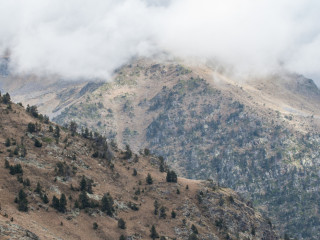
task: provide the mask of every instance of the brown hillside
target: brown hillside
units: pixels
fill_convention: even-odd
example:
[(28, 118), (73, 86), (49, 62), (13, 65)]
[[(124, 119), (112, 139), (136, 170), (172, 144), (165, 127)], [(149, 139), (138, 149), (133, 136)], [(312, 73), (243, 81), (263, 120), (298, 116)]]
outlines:
[[(150, 239), (150, 226), (155, 225), (157, 233), (165, 239), (188, 239), (192, 232), (191, 226), (195, 225), (198, 231), (198, 239), (277, 239), (270, 223), (259, 214), (247, 203), (235, 193), (229, 189), (219, 187), (211, 181), (198, 181), (178, 178), (178, 183), (166, 183), (166, 174), (159, 171), (160, 158), (143, 154), (124, 160), (125, 152), (109, 145), (103, 149), (97, 146), (98, 135), (89, 140), (77, 134), (73, 137), (70, 131), (61, 128), (59, 142), (55, 140), (54, 133), (49, 130), (50, 126), (55, 127), (52, 123), (45, 123), (33, 117), (20, 105), (0, 103), (0, 201), (1, 205), (0, 226), (0, 239), (119, 239), (120, 235), (128, 236), (128, 239)], [(75, 208), (74, 204), (79, 197), (79, 185), (83, 175), (88, 183), (92, 179), (93, 194), (85, 193), (96, 206), (83, 209)], [(113, 196), (115, 212), (109, 217), (105, 212), (101, 211), (101, 200), (103, 195), (108, 192)], [(51, 206), (53, 196), (60, 198), (63, 193), (67, 198), (66, 213), (59, 212)], [(18, 204), (13, 202), (22, 188), (26, 194), (28, 202), (28, 212), (18, 211)], [(23, 174), (10, 175), (10, 169), (4, 167), (6, 159), (11, 167), (17, 164), (22, 164)], [(163, 206), (166, 210), (166, 219), (154, 214), (154, 200), (159, 202), (159, 209)], [(42, 188), (41, 194), (47, 194), (50, 203), (46, 204), (40, 199), (40, 194), (35, 192), (38, 181)], [(91, 157), (97, 150), (108, 152), (108, 157), (95, 158)], [(38, 131), (31, 133), (27, 132), (29, 123), (36, 123)], [(121, 217), (126, 223), (126, 229), (118, 229), (118, 221)], [(149, 172), (153, 177), (153, 185), (146, 184), (146, 177)], [(42, 147), (35, 147), (35, 138), (42, 143)], [(176, 218), (171, 218), (171, 210), (176, 211)], [(18, 182), (18, 176), (22, 177), (25, 184)], [(92, 229), (95, 222), (99, 225), (97, 229)], [(137, 176), (133, 176), (133, 169), (137, 169)], [(30, 179), (30, 187), (25, 183)], [(10, 138), (10, 146), (6, 143)], [(181, 194), (176, 194), (178, 188)], [(26, 154), (22, 153), (26, 148)]]

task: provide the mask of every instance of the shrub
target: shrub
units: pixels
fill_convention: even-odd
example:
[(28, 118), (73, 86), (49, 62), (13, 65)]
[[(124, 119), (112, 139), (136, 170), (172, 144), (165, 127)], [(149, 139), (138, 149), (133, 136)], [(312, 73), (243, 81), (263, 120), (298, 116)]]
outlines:
[(126, 228), (126, 224), (124, 220), (121, 218), (118, 220), (118, 227), (121, 229), (125, 229)]
[(31, 133), (36, 132), (36, 125), (33, 123), (28, 123), (27, 131)]
[(29, 179), (27, 178), (24, 182), (23, 180), (23, 185), (26, 186), (30, 186), (31, 184)]
[(188, 240), (198, 240), (198, 238), (196, 234), (194, 233), (193, 233), (189, 236)]
[(7, 138), (5, 144), (6, 148), (7, 147), (11, 146), (11, 142), (9, 138)]
[(8, 169), (10, 168), (10, 165), (7, 159), (5, 161), (5, 168)]
[(42, 147), (42, 143), (37, 139), (35, 139), (34, 142), (34, 146), (40, 148)]
[(150, 153), (150, 150), (146, 148), (144, 149), (144, 153), (147, 157)]
[(93, 228), (94, 230), (98, 229), (98, 225), (95, 221), (93, 224)]
[(133, 172), (133, 176), (137, 176), (137, 171), (134, 167)]

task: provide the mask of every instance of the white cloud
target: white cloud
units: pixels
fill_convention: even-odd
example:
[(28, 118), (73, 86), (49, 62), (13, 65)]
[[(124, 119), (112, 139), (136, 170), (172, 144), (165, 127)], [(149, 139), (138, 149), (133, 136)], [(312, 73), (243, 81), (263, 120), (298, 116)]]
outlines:
[(157, 51), (165, 50), (179, 56), (206, 59), (215, 59), (243, 73), (263, 73), (277, 70), (280, 65), (291, 71), (298, 72), (310, 77), (320, 78), (320, 46), (320, 2), (313, 0), (261, 0), (257, 1), (247, 0), (151, 0), (27, 0), (0, 0), (0, 50), (4, 51), (7, 47), (12, 50), (12, 64), (18, 72), (55, 73), (70, 78), (105, 78), (116, 68), (136, 55), (147, 56)]

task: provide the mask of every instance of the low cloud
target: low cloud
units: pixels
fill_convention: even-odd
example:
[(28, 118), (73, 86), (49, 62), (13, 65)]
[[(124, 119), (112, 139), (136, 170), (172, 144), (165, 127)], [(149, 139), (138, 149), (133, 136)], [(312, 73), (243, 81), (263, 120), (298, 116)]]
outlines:
[(0, 0), (0, 51), (4, 52), (8, 48), (11, 52), (11, 68), (17, 73), (58, 74), (65, 78), (98, 78), (107, 79), (114, 69), (136, 56), (150, 56), (160, 51), (165, 51), (180, 57), (204, 60), (213, 60), (244, 74), (264, 74), (284, 69), (303, 74), (316, 80), (320, 78), (320, 13), (320, 2), (313, 0), (262, 0), (258, 1), (246, 0), (168, 0), (164, 1), (156, 0), (41, 0)]

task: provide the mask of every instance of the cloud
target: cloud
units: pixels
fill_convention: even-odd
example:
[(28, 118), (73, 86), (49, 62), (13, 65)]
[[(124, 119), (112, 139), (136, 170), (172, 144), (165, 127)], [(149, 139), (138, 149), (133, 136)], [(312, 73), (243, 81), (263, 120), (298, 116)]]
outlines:
[(66, 78), (108, 78), (111, 72), (134, 56), (148, 56), (163, 50), (181, 57), (205, 60), (214, 60), (231, 67), (240, 73), (261, 74), (268, 73), (283, 68), (306, 75), (320, 80), (320, 13), (320, 2), (313, 0), (261, 0), (257, 1), (247, 0), (143, 0), (41, 0), (0, 0), (0, 51), (11, 50), (11, 68), (20, 73), (58, 74)]

